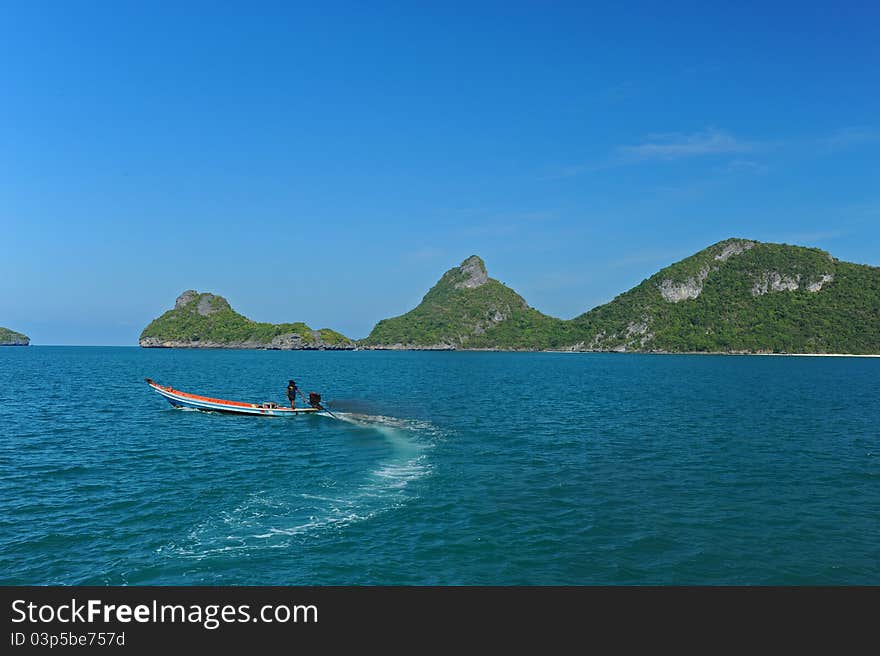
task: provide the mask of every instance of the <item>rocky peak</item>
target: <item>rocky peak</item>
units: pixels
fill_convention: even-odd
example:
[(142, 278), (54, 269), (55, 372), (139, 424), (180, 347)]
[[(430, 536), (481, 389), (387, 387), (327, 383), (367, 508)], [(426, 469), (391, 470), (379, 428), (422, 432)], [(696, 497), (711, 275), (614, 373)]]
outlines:
[(459, 273), (463, 275), (463, 279), (455, 284), (455, 288), (460, 289), (475, 289), (487, 283), (489, 279), (483, 260), (480, 257), (473, 255), (464, 260), (458, 268)]
[(198, 292), (194, 290), (187, 290), (178, 296), (175, 305), (175, 309), (179, 309), (187, 305), (194, 300), (199, 296)]
[(178, 297), (175, 304), (175, 309), (182, 309), (197, 301), (195, 309), (200, 316), (208, 316), (230, 306), (224, 297), (208, 293), (200, 293), (194, 290), (187, 290)]

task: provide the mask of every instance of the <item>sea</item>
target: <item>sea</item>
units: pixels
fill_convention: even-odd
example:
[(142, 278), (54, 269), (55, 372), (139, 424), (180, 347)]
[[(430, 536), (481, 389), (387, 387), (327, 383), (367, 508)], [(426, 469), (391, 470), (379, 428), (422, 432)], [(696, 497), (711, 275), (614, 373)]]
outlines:
[[(519, 584), (614, 585), (816, 585), (880, 583), (880, 359), (555, 353), (192, 350), (35, 346), (0, 348), (0, 584), (178, 585), (298, 584), (507, 585)], [(294, 377), (305, 392), (319, 391), (337, 416), (245, 417), (175, 409), (143, 383), (145, 376), (193, 393), (245, 401), (284, 401), (287, 380)]]

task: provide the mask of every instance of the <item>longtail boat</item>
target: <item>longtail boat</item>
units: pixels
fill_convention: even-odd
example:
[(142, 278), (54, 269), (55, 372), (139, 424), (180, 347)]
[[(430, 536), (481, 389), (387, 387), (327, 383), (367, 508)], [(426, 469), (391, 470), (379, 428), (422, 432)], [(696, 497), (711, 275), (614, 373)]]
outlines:
[(317, 402), (307, 407), (297, 408), (283, 407), (271, 402), (257, 403), (249, 403), (213, 398), (189, 393), (174, 389), (170, 386), (163, 386), (149, 378), (144, 381), (155, 391), (166, 399), (173, 407), (195, 409), (204, 411), (217, 412), (245, 415), (270, 416), (290, 416), (328, 412), (320, 404), (320, 397), (316, 394)]

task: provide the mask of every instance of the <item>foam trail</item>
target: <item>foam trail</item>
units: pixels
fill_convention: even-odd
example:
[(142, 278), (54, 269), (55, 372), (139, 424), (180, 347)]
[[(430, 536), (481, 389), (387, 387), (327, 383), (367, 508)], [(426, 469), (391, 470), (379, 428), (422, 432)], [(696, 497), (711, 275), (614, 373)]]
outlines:
[(410, 484), (429, 474), (431, 469), (428, 454), (439, 431), (432, 424), (384, 416), (340, 413), (336, 416), (341, 421), (379, 434), (391, 446), (392, 454), (374, 465), (357, 487), (334, 494), (337, 489), (293, 493), (260, 491), (253, 493), (236, 507), (207, 519), (192, 529), (180, 545), (172, 544), (160, 549), (182, 557), (199, 559), (232, 551), (290, 547), (295, 540), (307, 539), (310, 535), (341, 529), (353, 523), (366, 520), (410, 502), (414, 497)]

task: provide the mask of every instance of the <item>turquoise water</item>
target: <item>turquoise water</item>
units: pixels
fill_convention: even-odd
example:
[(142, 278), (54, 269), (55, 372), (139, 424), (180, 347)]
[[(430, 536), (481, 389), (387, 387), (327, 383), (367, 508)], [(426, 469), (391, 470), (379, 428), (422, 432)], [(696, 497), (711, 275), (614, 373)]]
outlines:
[[(31, 347), (0, 349), (0, 583), (23, 584), (813, 584), (880, 583), (880, 359), (573, 354), (191, 351), (126, 348)], [(184, 390), (242, 400), (282, 400), (289, 376), (334, 401), (343, 420), (318, 417), (252, 418), (174, 410), (141, 381), (146, 375)]]

